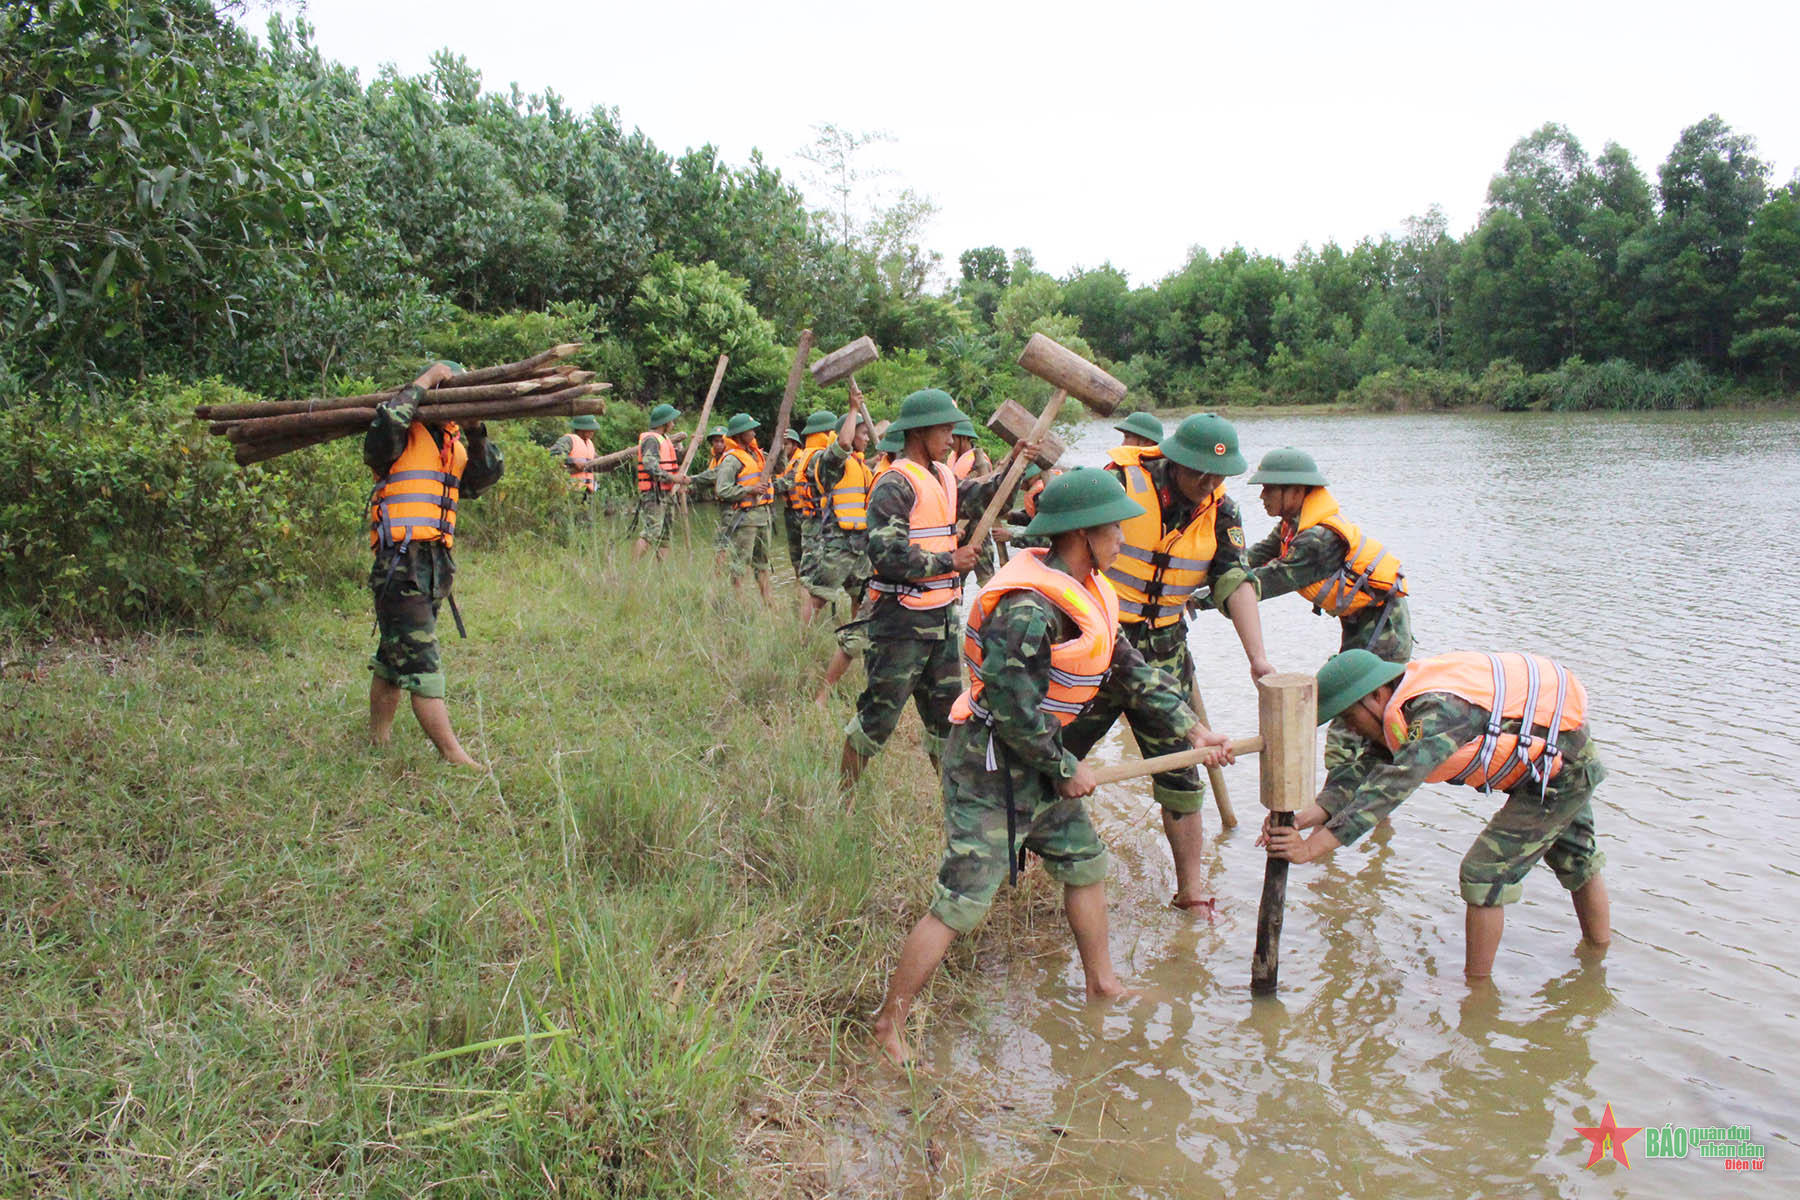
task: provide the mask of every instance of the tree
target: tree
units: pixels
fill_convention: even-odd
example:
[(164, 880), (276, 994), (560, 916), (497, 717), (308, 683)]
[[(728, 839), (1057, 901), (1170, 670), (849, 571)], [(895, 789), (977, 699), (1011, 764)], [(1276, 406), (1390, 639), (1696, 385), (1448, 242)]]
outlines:
[(1661, 212), (1656, 221), (1631, 238), (1620, 252), (1622, 268), (1636, 280), (1637, 295), (1633, 319), (1647, 336), (1645, 349), (1649, 357), (1664, 364), (1690, 357), (1715, 368), (1725, 366), (1730, 349), (1736, 279), (1753, 218), (1765, 200), (1767, 166), (1754, 155), (1754, 139), (1733, 133), (1716, 113), (1684, 130), (1658, 174)]
[(860, 223), (854, 218), (859, 187), (868, 180), (890, 174), (886, 169), (871, 167), (859, 160), (859, 153), (868, 146), (895, 141), (891, 134), (881, 131), (853, 131), (829, 121), (813, 125), (815, 136), (813, 143), (796, 151), (798, 157), (814, 166), (808, 180), (827, 192), (831, 198), (830, 212), (837, 223), (839, 239), (845, 245), (855, 244)]
[(1409, 216), (1404, 223), (1406, 232), (1400, 244), (1396, 265), (1396, 306), (1414, 331), (1411, 339), (1426, 350), (1433, 365), (1442, 366), (1448, 347), (1447, 326), (1450, 318), (1451, 276), (1461, 248), (1447, 233), (1447, 218), (1441, 206), (1432, 204), (1423, 215)]
[(1773, 373), (1779, 386), (1787, 387), (1790, 377), (1800, 373), (1800, 179), (1779, 190), (1757, 212), (1750, 230), (1737, 281), (1738, 307), (1734, 318), (1737, 331), (1729, 347), (1733, 357), (1747, 364)]

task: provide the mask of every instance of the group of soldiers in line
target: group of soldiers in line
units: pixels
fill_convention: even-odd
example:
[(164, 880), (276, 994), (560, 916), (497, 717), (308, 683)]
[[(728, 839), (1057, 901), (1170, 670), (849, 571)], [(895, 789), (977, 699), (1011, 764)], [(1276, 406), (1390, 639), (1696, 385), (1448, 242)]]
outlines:
[[(1202, 723), (1187, 626), (1210, 609), (1231, 620), (1254, 679), (1269, 673), (1258, 603), (1294, 591), (1342, 626), (1342, 649), (1318, 671), (1318, 722), (1328, 724), (1325, 785), (1291, 828), (1264, 826), (1257, 845), (1296, 864), (1315, 860), (1365, 834), (1424, 782), (1459, 782), (1508, 797), (1462, 861), (1469, 980), (1489, 978), (1509, 905), (1540, 858), (1570, 892), (1584, 939), (1597, 947), (1610, 941), (1610, 919), (1590, 796), (1605, 772), (1587, 730), (1585, 688), (1562, 664), (1535, 654), (1457, 652), (1414, 661), (1407, 584), (1397, 555), (1342, 514), (1313, 458), (1292, 447), (1270, 451), (1250, 478), (1275, 529), (1250, 547), (1225, 481), (1249, 469), (1231, 422), (1212, 414), (1190, 416), (1168, 434), (1150, 413), (1126, 416), (1105, 467), (1029, 473), (1004, 564), (962, 540), (1007, 474), (979, 452), (972, 423), (944, 390), (911, 393), (877, 439), (854, 390), (851, 416), (814, 412), (783, 462), (771, 462), (757, 441), (759, 422), (742, 412), (708, 433), (712, 458), (704, 472), (680, 473), (671, 432), (680, 412), (659, 404), (639, 442), (636, 553), (666, 548), (674, 495), (699, 483), (722, 505), (718, 546), (736, 585), (750, 572), (770, 603), (769, 552), (777, 496), (785, 496), (803, 620), (848, 594), (852, 610), (819, 700), (860, 652), (867, 678), (845, 730), (839, 767), (847, 796), (912, 701), (922, 724), (921, 744), (941, 777), (947, 840), (930, 909), (909, 932), (873, 1030), (878, 1044), (897, 1063), (912, 1057), (902, 1033), (910, 1006), (957, 934), (972, 930), (1030, 851), (1065, 889), (1065, 905), (1091, 997), (1120, 993), (1107, 945), (1106, 852), (1083, 802), (1097, 784), (1083, 758), (1122, 715), (1146, 758), (1194, 747), (1208, 766), (1231, 762), (1229, 739)], [(379, 482), (371, 522), (377, 577), (415, 581), (414, 617), (449, 595), (448, 556), (457, 500), (498, 478), (499, 455), (476, 427), (466, 448), (414, 421), (410, 390), (380, 408), (365, 449)], [(1152, 777), (1175, 872), (1174, 909), (1204, 912), (1200, 765)], [(412, 689), (422, 725), (452, 761), (409, 679), (432, 677), (443, 731), (453, 749), (432, 642), (429, 672), (407, 674), (389, 644), (418, 640), (422, 620), (383, 618), (385, 584), (375, 589), (383, 639), (373, 664), (372, 729), (381, 741), (383, 688)], [(417, 487), (428, 456), (443, 488), (438, 548), (428, 530), (384, 521), (383, 491)], [(556, 446), (577, 478), (597, 457), (589, 441)], [(984, 580), (964, 612), (964, 576)], [(1023, 441), (1011, 451), (1030, 459), (1038, 448)]]

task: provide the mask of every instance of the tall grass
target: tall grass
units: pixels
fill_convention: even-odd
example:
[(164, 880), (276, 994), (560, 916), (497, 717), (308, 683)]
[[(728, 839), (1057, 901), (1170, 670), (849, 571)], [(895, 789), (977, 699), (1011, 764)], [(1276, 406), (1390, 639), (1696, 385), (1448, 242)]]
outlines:
[(870, 772), (856, 817), (846, 817), (834, 780), (844, 702), (824, 714), (804, 699), (830, 638), (732, 593), (711, 565), (708, 534), (661, 566), (631, 565), (611, 524), (578, 529), (567, 547), (483, 543), (479, 506), (471, 506), (458, 589), (471, 640), (444, 639), (454, 719), (486, 773), (443, 767), (403, 711), (392, 750), (372, 751), (364, 741), (369, 612), (349, 588), (318, 592), (232, 632), (71, 645), (0, 644), (0, 745), (10, 798), (0, 844), (0, 1190), (14, 1195), (488, 1195), (665, 1196), (822, 1193), (826, 1114), (842, 1110), (863, 1056), (861, 1014), (873, 1008), (904, 923), (921, 909), (941, 843), (936, 788), (910, 724)]

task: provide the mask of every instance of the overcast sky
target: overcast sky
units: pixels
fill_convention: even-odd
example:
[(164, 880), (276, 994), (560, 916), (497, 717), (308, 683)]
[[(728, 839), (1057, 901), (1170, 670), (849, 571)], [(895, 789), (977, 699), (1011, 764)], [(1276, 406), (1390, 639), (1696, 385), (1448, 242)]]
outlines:
[(1332, 3), (951, 2), (852, 5), (524, 0), (309, 0), (305, 8), (325, 55), (358, 68), (365, 83), (383, 63), (417, 74), (443, 46), (467, 57), (490, 89), (555, 90), (580, 110), (607, 105), (670, 153), (711, 141), (729, 163), (743, 163), (754, 146), (792, 177), (809, 169), (795, 157), (819, 122), (892, 134), (896, 141), (867, 150), (868, 165), (892, 170), (877, 186), (929, 194), (941, 210), (926, 234), (952, 274), (962, 249), (989, 244), (1032, 249), (1040, 267), (1059, 273), (1108, 261), (1145, 284), (1179, 267), (1195, 244), (1214, 252), (1236, 245), (1287, 257), (1301, 246), (1400, 231), (1403, 220), (1438, 202), (1458, 235), (1477, 221), (1487, 185), (1513, 142), (1548, 120), (1567, 124), (1591, 155), (1617, 140), (1651, 180), (1682, 128), (1713, 112), (1756, 140), (1778, 183), (1800, 164), (1800, 107), (1793, 84), (1800, 6), (1789, 0), (1672, 3), (1662, 0)]

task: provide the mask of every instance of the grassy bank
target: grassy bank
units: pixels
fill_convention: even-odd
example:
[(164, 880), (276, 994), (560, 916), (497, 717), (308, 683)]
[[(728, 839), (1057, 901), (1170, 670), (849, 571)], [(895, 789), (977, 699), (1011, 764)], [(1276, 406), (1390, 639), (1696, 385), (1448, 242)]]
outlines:
[(844, 702), (822, 713), (799, 696), (829, 650), (828, 635), (732, 597), (701, 548), (653, 573), (633, 570), (610, 531), (581, 535), (573, 548), (482, 545), (473, 509), (459, 592), (471, 639), (446, 638), (452, 709), (465, 744), (492, 769), (478, 774), (443, 767), (404, 712), (391, 750), (372, 752), (364, 741), (370, 617), (350, 556), (343, 581), (233, 631), (90, 645), (0, 648), (0, 737), (11, 798), (0, 834), (0, 962), (6, 994), (0, 1049), (0, 1192), (78, 1195), (615, 1195), (818, 1194), (826, 1188), (823, 1115), (841, 1108), (866, 1063), (861, 1015), (874, 1007), (904, 921), (920, 911), (941, 843), (936, 791), (910, 719), (866, 782), (858, 815), (846, 818), (834, 782)]

